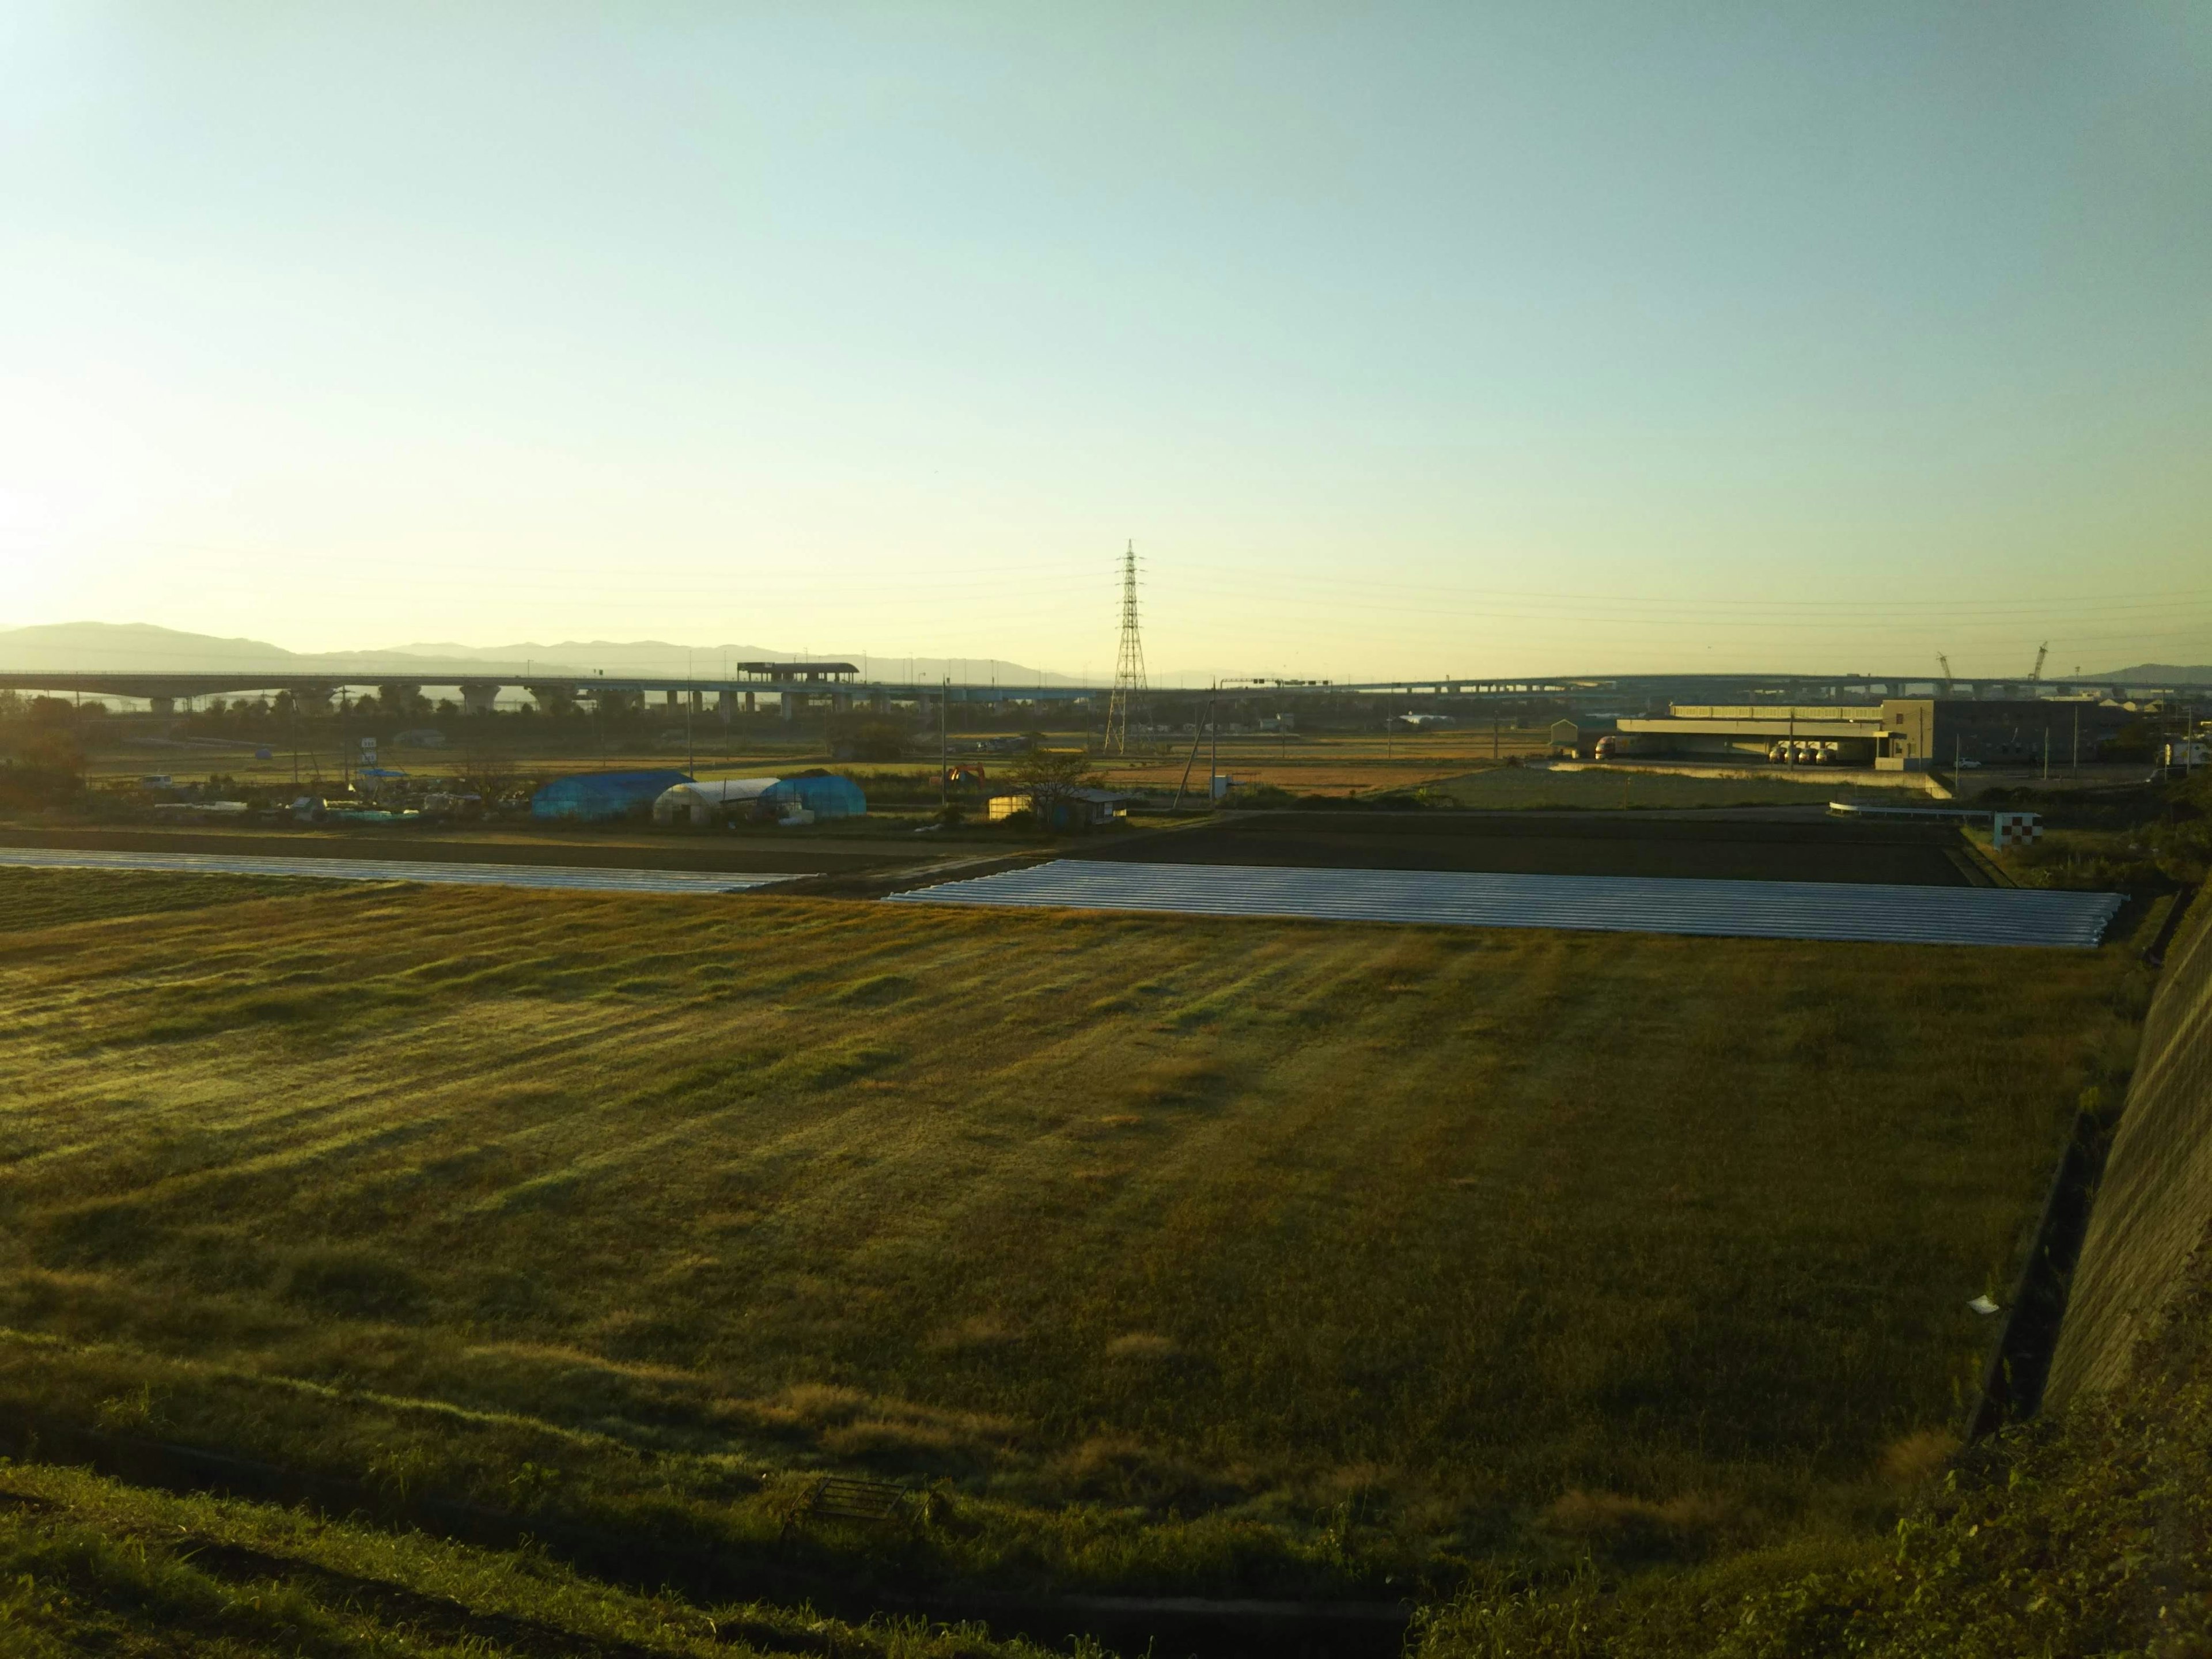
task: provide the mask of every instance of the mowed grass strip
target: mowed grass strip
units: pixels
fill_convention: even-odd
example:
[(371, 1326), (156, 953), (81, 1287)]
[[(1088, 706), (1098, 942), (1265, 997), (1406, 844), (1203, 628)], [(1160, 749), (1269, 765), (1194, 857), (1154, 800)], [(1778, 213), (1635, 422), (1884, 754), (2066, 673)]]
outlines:
[(168, 873), (119, 870), (0, 866), (0, 936), (80, 921), (222, 905), (247, 899), (301, 891), (296, 882), (282, 878), (216, 874), (180, 876)]
[[(1558, 1510), (1604, 1493), (1690, 1516), (1701, 1536), (1748, 1538), (1866, 1496), (1884, 1449), (1954, 1419), (1990, 1334), (1965, 1300), (2005, 1285), (2077, 1095), (2124, 1067), (2139, 993), (2123, 951), (2036, 953), (1151, 918), (945, 912), (820, 902), (362, 887), (46, 930), (0, 965), (0, 1391), (82, 1413), (122, 1409), (172, 1435), (375, 1473), (405, 1433), (417, 1480), (487, 1423), (535, 1503), (560, 1489), (562, 1458), (702, 1507), (752, 1503), (762, 1470), (835, 1467), (930, 1483), (1001, 1518), (1008, 1558), (1059, 1582), (1190, 1583), (1127, 1538), (1209, 1516), (1264, 1532), (1310, 1566), (1362, 1527), (1407, 1559), (1540, 1547)], [(1110, 1516), (1121, 1544), (1057, 1543), (1041, 1516)], [(511, 1498), (514, 1474), (477, 1460), (450, 1475), (480, 1499)]]
[[(177, 1497), (139, 1490), (76, 1470), (22, 1464), (0, 1466), (0, 1652), (37, 1659), (69, 1653), (220, 1659), (253, 1655), (315, 1655), (320, 1659), (481, 1659), (668, 1656), (672, 1659), (747, 1659), (747, 1656), (832, 1653), (856, 1659), (1038, 1659), (1049, 1650), (1025, 1642), (993, 1643), (981, 1630), (933, 1626), (918, 1618), (851, 1625), (812, 1611), (756, 1604), (693, 1606), (668, 1593), (639, 1595), (576, 1575), (538, 1552), (471, 1548), (294, 1510), (208, 1497)], [(1103, 1659), (1093, 1644), (1081, 1643), (1073, 1659)]]

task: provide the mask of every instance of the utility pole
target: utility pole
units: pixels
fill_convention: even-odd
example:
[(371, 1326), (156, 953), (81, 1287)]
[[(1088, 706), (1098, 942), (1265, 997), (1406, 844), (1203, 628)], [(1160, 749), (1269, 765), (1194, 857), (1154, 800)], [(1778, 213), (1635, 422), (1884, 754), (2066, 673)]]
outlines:
[(1187, 791), (1188, 783), (1200, 745), (1205, 739), (1206, 726), (1194, 720), (1193, 744), (1170, 808), (1171, 812), (1179, 809), (1181, 800)]
[(1212, 695), (1209, 700), (1209, 729), (1211, 735), (1210, 757), (1209, 805), (1217, 805), (1219, 799), (1218, 697), (1219, 684), (1218, 678), (1214, 684)]
[(1136, 563), (1133, 539), (1127, 544), (1123, 559), (1121, 626), (1115, 679), (1107, 714), (1104, 752), (1126, 754), (1130, 716), (1147, 687), (1139, 625)]
[(940, 753), (939, 759), (940, 812), (948, 805), (949, 706), (950, 679), (948, 675), (942, 679), (940, 703)]

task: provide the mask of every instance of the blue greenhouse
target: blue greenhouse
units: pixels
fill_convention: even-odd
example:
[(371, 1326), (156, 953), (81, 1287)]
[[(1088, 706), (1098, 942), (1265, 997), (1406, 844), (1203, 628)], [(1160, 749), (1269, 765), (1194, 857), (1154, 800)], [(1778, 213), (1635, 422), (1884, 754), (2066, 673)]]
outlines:
[(532, 817), (543, 820), (607, 821), (649, 813), (655, 799), (668, 788), (690, 781), (687, 774), (670, 769), (584, 774), (555, 780), (538, 789), (532, 799)]

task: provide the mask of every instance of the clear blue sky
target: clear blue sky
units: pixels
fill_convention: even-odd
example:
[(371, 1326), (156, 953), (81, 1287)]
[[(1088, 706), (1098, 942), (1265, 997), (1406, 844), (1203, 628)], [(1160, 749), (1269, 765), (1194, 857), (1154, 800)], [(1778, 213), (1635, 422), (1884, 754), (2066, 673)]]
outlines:
[(302, 647), (630, 637), (1016, 659), (1070, 672), (1111, 665), (1117, 553), (1137, 538), (1154, 672), (1370, 673), (1826, 667), (2019, 674), (2048, 636), (2056, 669), (2212, 658), (2212, 7), (2165, 4), (1194, 6), (118, 5), (12, 0), (0, 22), (0, 623), (138, 619)]

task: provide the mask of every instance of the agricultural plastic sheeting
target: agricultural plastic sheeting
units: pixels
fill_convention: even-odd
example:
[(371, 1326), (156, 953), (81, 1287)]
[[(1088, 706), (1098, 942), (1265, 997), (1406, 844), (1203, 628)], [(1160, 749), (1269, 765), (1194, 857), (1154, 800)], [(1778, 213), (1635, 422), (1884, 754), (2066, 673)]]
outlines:
[(2123, 902), (2120, 895), (2027, 890), (1815, 883), (1126, 863), (1060, 860), (1040, 866), (888, 896), (890, 902), (1146, 911), (1200, 915), (1927, 944), (2094, 947)]
[(533, 818), (597, 821), (619, 818), (640, 811), (649, 811), (653, 800), (668, 788), (690, 781), (686, 774), (673, 769), (588, 773), (555, 780), (540, 787), (532, 797), (532, 812)]
[(705, 825), (732, 807), (754, 802), (773, 787), (778, 780), (769, 777), (689, 781), (672, 787), (657, 796), (652, 805), (652, 816), (656, 824), (667, 825), (681, 818)]
[(860, 787), (846, 777), (830, 774), (812, 774), (782, 778), (759, 797), (763, 802), (779, 810), (791, 803), (811, 811), (817, 819), (864, 815), (867, 810), (866, 797)]
[(52, 848), (0, 848), (0, 866), (319, 878), (370, 882), (398, 881), (433, 884), (629, 892), (697, 894), (736, 891), (799, 878), (786, 873), (757, 874), (331, 857), (114, 852)]

